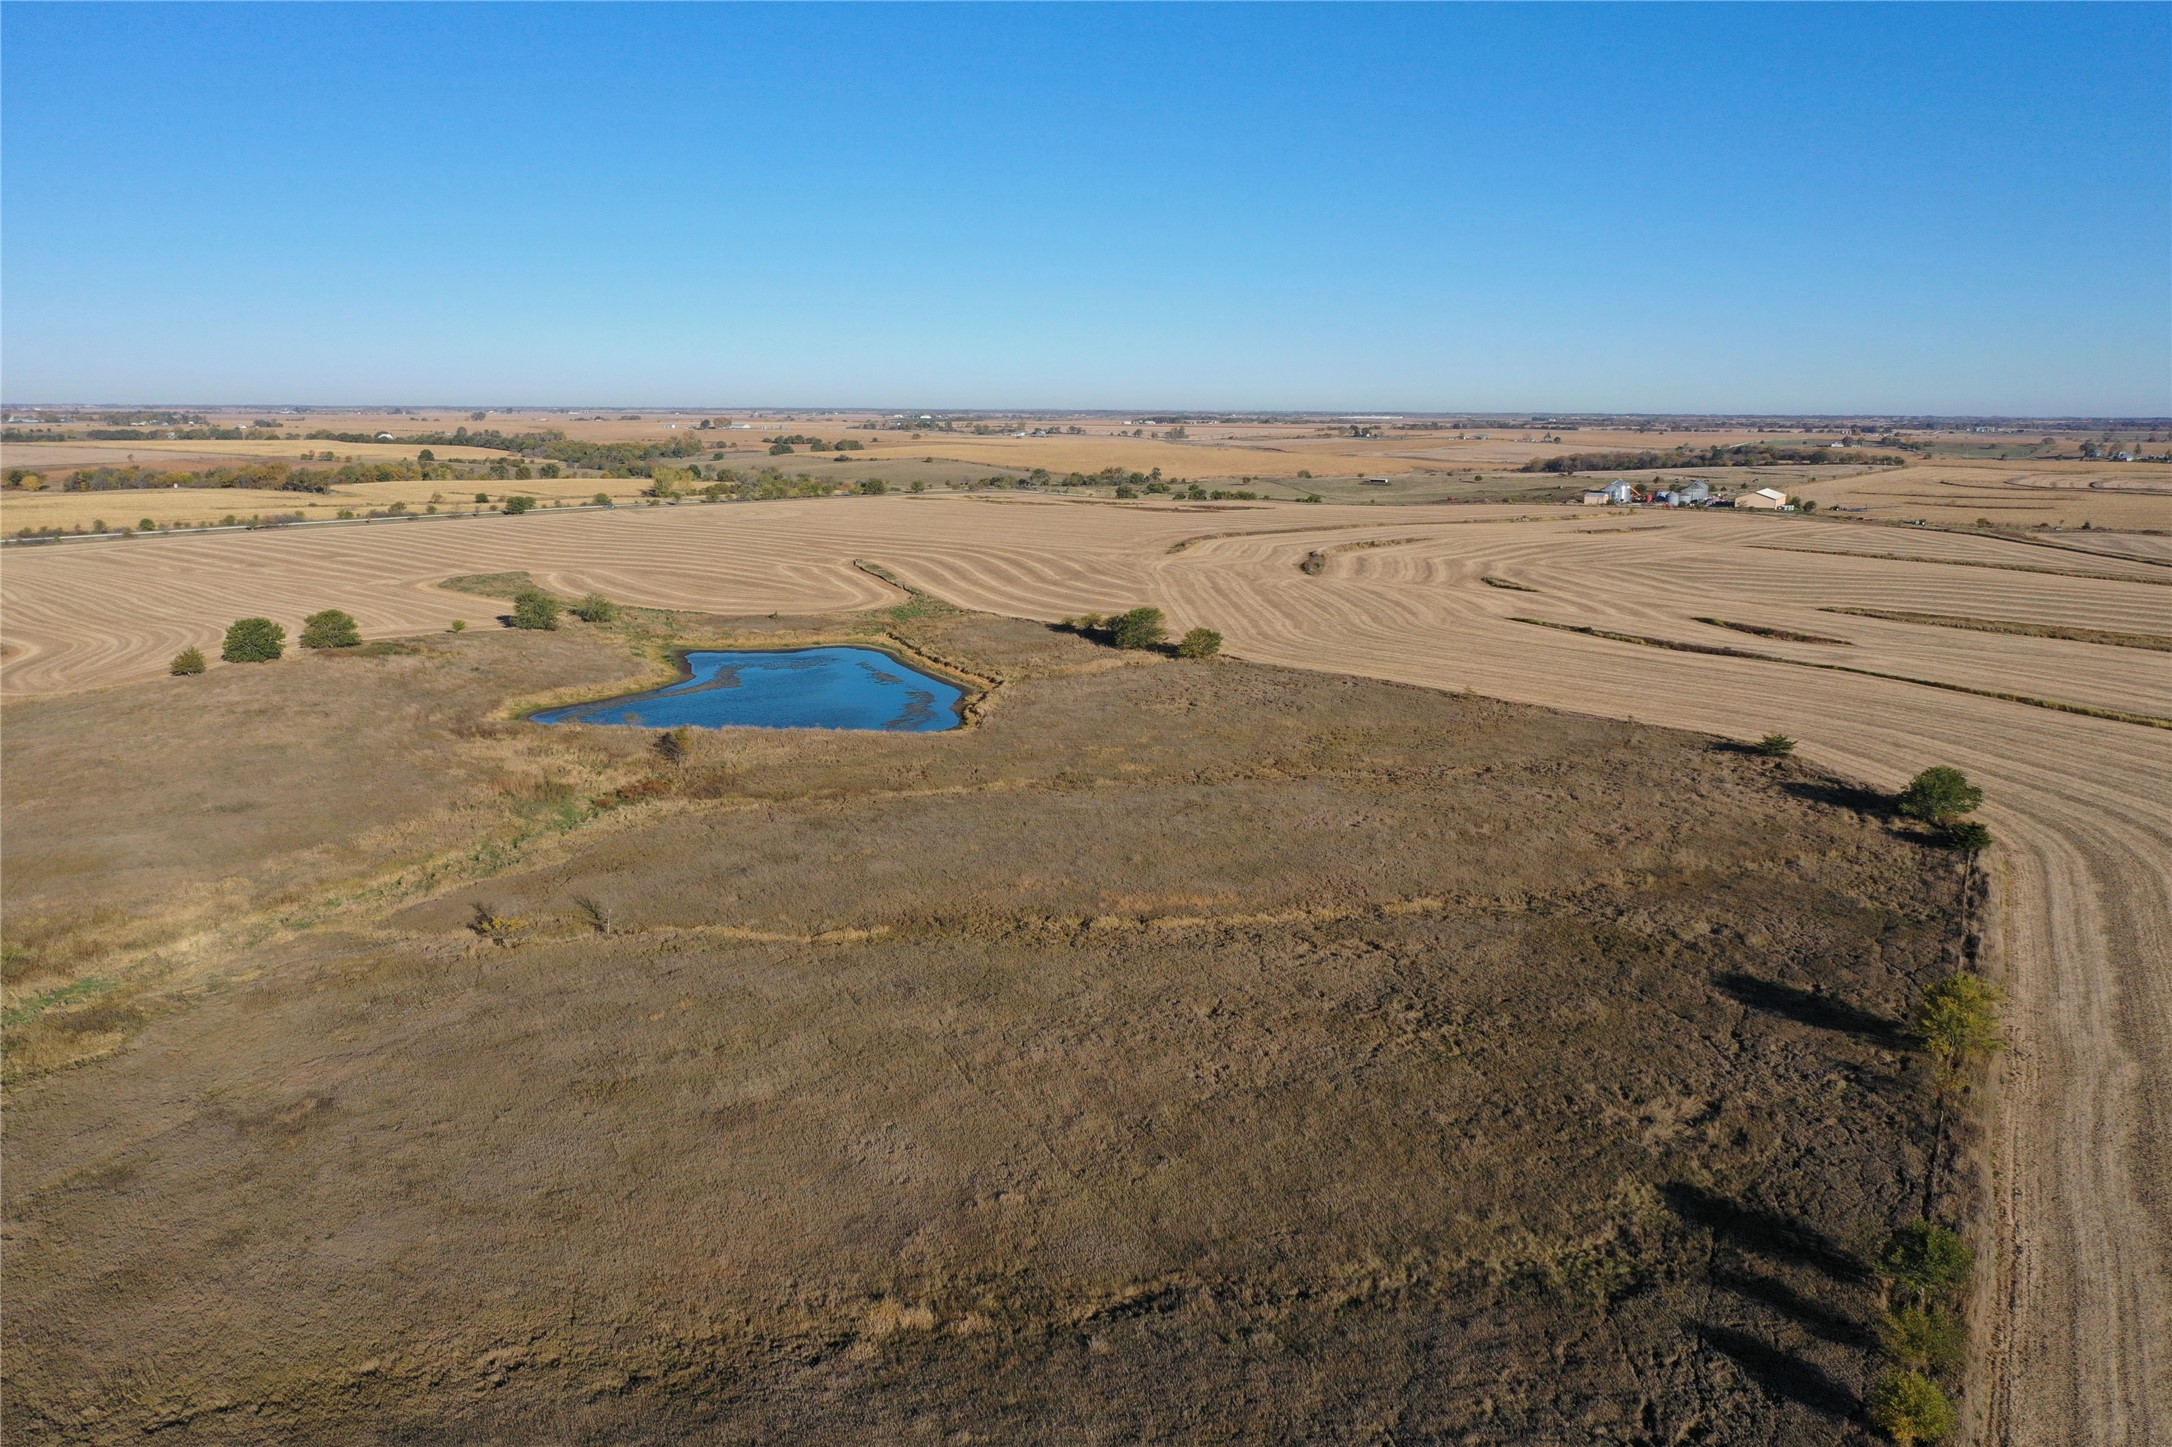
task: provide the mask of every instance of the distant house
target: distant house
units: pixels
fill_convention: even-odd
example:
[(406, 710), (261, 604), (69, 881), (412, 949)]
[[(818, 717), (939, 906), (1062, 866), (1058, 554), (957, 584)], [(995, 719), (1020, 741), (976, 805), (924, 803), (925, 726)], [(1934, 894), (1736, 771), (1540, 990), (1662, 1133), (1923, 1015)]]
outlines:
[(1585, 506), (1597, 506), (1606, 504), (1611, 500), (1607, 491), (1603, 489), (1588, 489), (1581, 495), (1581, 504)]
[(1787, 506), (1787, 498), (1784, 493), (1770, 488), (1763, 488), (1737, 495), (1734, 501), (1734, 507), (1765, 510), (1778, 510)]

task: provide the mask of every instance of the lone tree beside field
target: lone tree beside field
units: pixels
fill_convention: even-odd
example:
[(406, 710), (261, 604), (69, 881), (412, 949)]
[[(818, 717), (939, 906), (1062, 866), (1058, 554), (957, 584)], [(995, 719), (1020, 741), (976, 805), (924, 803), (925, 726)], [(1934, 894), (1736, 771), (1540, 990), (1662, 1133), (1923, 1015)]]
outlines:
[(1983, 798), (1982, 790), (1972, 785), (1961, 770), (1946, 766), (1936, 766), (1922, 771), (1901, 791), (1896, 802), (1898, 810), (1903, 816), (1939, 826), (1950, 826), (1980, 806)]
[(1164, 615), (1160, 609), (1141, 605), (1108, 620), (1106, 625), (1109, 641), (1119, 648), (1141, 650), (1155, 648), (1163, 642), (1167, 633)]
[(225, 661), (239, 663), (273, 661), (282, 656), (286, 634), (282, 627), (268, 618), (253, 617), (238, 620), (231, 625), (225, 635), (221, 656)]
[(1222, 635), (1213, 630), (1202, 627), (1195, 627), (1186, 633), (1177, 645), (1177, 653), (1184, 658), (1208, 658), (1219, 652), (1223, 640)]
[(537, 630), (555, 630), (558, 626), (561, 606), (556, 598), (544, 591), (532, 588), (523, 590), (515, 596), (511, 623), (514, 628)]
[(505, 514), (512, 515), (524, 514), (534, 508), (536, 501), (533, 497), (516, 495), (507, 497), (502, 505), (502, 510)]
[(1926, 989), (1916, 1008), (1913, 1031), (1935, 1058), (1942, 1080), (1951, 1083), (1972, 1065), (2005, 1047), (1998, 1029), (1998, 1007), (2004, 998), (2001, 990), (1974, 974), (1953, 974)]
[(1780, 758), (1787, 758), (1792, 756), (1796, 747), (1796, 741), (1790, 737), (1779, 733), (1765, 735), (1753, 746), (1757, 752), (1767, 757)]
[(597, 624), (613, 622), (618, 618), (620, 609), (617, 604), (599, 593), (590, 592), (567, 609), (577, 618), (585, 622)]
[(298, 641), (303, 648), (315, 650), (350, 648), (359, 646), (361, 641), (356, 620), (343, 610), (327, 609), (309, 616)]

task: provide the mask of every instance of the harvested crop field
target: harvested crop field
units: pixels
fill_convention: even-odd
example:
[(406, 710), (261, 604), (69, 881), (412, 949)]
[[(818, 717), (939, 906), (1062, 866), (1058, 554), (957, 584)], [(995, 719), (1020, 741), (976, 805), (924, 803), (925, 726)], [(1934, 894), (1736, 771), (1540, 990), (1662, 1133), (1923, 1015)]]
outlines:
[[(2145, 546), (2086, 554), (1999, 538), (1772, 517), (1668, 516), (1632, 530), (1598, 530), (1555, 509), (1121, 506), (1031, 499), (881, 498), (464, 521), (368, 530), (100, 544), (9, 553), (4, 581), (11, 697), (140, 681), (237, 614), (347, 607), (380, 636), (482, 618), (484, 604), (433, 586), (451, 575), (524, 568), (568, 594), (596, 588), (632, 602), (744, 612), (886, 606), (898, 594), (851, 563), (867, 559), (956, 604), (1043, 621), (1153, 601), (1179, 626), (1215, 626), (1238, 658), (1387, 679), (1744, 738), (1782, 730), (1819, 766), (1890, 789), (1930, 762), (1959, 765), (1987, 789), (1995, 881), (1994, 962), (2012, 993), (2014, 1048), (2002, 1066), (1988, 1189), (1994, 1227), (1979, 1371), (1965, 1407), (1988, 1441), (2125, 1441), (2163, 1429), (2172, 1317), (2172, 1230), (2162, 1192), (2172, 1131), (2172, 734), (2041, 705), (2079, 705), (2146, 719), (2172, 717), (2172, 682), (2155, 654), (2070, 639), (1931, 627), (1821, 611), (1829, 605), (2163, 635), (2172, 575)], [(1514, 622), (1515, 618), (1744, 648), (1769, 659), (1680, 652)], [(1700, 616), (1844, 639), (1849, 647), (1740, 636)], [(1309, 554), (1368, 539), (1409, 541), (1332, 553), (1317, 576), (1299, 568)]]
[[(1927, 1078), (1897, 1029), (1915, 989), (1955, 960), (1963, 869), (1833, 779), (1699, 736), (1305, 670), (1127, 658), (1054, 630), (920, 603), (882, 615), (905, 642), (1000, 683), (981, 724), (947, 736), (725, 732), (666, 762), (641, 731), (540, 729), (491, 716), (563, 683), (610, 689), (667, 625), (440, 638), (385, 656), (304, 659), (10, 706), (10, 916), (55, 919), (108, 894), (150, 930), (174, 898), (222, 901), (138, 946), (152, 961), (14, 1021), (10, 1051), (81, 1045), (88, 1064), (18, 1076), (9, 1106), (7, 1378), (11, 1436), (103, 1443), (166, 1429), (192, 1440), (1280, 1440), (1402, 1435), (1488, 1442), (1595, 1436), (1821, 1443), (1844, 1437), (1874, 1361), (1868, 1249), (1930, 1196), (1950, 1212), (1973, 1188), (1949, 1168), (1935, 1179)], [(97, 776), (116, 747), (90, 724), (160, 718), (127, 796), (23, 786)], [(859, 626), (854, 618), (677, 619), (672, 637), (760, 644)], [(268, 756), (264, 772), (176, 767), (240, 729)], [(140, 839), (143, 818), (205, 820), (193, 852)], [(324, 722), (382, 715), (390, 737), (350, 751)], [(413, 779), (384, 792), (385, 750), (406, 753)]]

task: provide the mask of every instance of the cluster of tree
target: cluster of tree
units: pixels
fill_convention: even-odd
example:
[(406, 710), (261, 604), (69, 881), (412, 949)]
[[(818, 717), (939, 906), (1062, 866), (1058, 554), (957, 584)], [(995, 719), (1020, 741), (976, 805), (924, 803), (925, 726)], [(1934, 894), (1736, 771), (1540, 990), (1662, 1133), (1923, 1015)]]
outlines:
[[(1964, 1300), (1974, 1264), (1974, 1252), (1957, 1231), (1927, 1218), (1904, 1225), (1888, 1237), (1879, 1255), (1878, 1270), (1888, 1295), (1878, 1337), (1891, 1365), (1875, 1384), (1866, 1404), (1872, 1421), (1900, 1444), (1931, 1443), (1951, 1435), (1958, 1422), (1941, 1378), (1960, 1366), (1966, 1347)], [(1965, 969), (1938, 980), (1921, 992), (1910, 1030), (1932, 1059), (1942, 1114), (1977, 1067), (2005, 1045), (1999, 1026), (2000, 989)], [(1957, 769), (1941, 766), (1921, 771), (1897, 796), (1898, 812), (1943, 830), (1949, 841), (1973, 852), (1989, 843), (1987, 832), (1964, 818), (1981, 804), (1983, 794)]]
[(559, 627), (561, 615), (565, 613), (592, 625), (615, 622), (621, 615), (620, 606), (602, 594), (592, 592), (570, 604), (565, 604), (545, 589), (531, 587), (514, 594), (514, 607), (509, 619), (510, 625), (516, 629), (554, 631)]
[(181, 440), (238, 440), (260, 434), (252, 428), (211, 426), (180, 429), (151, 430), (123, 427), (95, 427), (86, 429), (81, 435), (90, 440), (130, 441), (166, 438)]
[[(465, 446), (523, 453), (537, 452), (551, 442), (564, 440), (566, 435), (562, 430), (554, 429), (537, 433), (507, 434), (493, 429), (475, 431), (462, 426), (449, 433), (441, 430), (403, 435), (393, 440), (426, 446)], [(378, 442), (383, 440), (377, 433), (349, 432), (320, 429), (305, 434), (308, 439), (358, 443)]]
[(864, 444), (857, 440), (845, 439), (833, 443), (822, 439), (795, 436), (772, 439), (768, 448), (770, 455), (783, 455), (795, 452), (798, 446), (805, 445), (810, 452), (819, 453), (858, 451), (864, 450)]
[(1519, 470), (1526, 473), (1571, 473), (1589, 471), (1623, 471), (1689, 467), (1747, 467), (1787, 463), (1865, 465), (1897, 463), (1905, 459), (1818, 446), (1754, 443), (1691, 448), (1686, 443), (1669, 451), (1605, 451), (1564, 454), (1528, 462)]
[(1092, 474), (1073, 471), (1063, 479), (1065, 485), (1074, 487), (1127, 485), (1136, 488), (1144, 488), (1150, 483), (1159, 483), (1163, 477), (1158, 467), (1147, 473), (1111, 466)]
[[(411, 434), (396, 440), (426, 447), (459, 446), (495, 450), (617, 476), (648, 475), (646, 466), (657, 460), (696, 457), (708, 451), (708, 444), (687, 433), (668, 439), (609, 443), (569, 439), (562, 430), (509, 434), (495, 430), (472, 430), (462, 426), (449, 433), (441, 431)], [(379, 440), (374, 434), (342, 433), (320, 430), (307, 434), (310, 439), (368, 443)]]
[[(337, 468), (301, 468), (280, 461), (210, 468), (199, 472), (169, 471), (127, 466), (78, 469), (61, 485), (64, 491), (94, 491), (187, 488), (244, 488), (264, 490), (324, 493), (336, 486), (454, 476), (453, 468), (433, 470), (421, 463), (350, 463)], [(10, 485), (27, 485), (28, 475), (9, 474)]]
[(1091, 614), (1065, 620), (1061, 627), (1116, 648), (1135, 650), (1165, 650), (1181, 657), (1196, 659), (1210, 657), (1219, 652), (1223, 639), (1218, 632), (1202, 627), (1193, 628), (1172, 646), (1167, 644), (1168, 630), (1164, 613), (1158, 608), (1142, 605), (1121, 613), (1103, 616)]
[[(250, 617), (234, 621), (224, 635), (221, 658), (230, 663), (272, 662), (283, 655), (286, 637), (284, 627), (265, 617)], [(332, 650), (358, 647), (362, 642), (356, 620), (343, 610), (327, 609), (306, 617), (299, 641), (301, 647), (313, 650)], [(170, 664), (170, 672), (178, 677), (204, 673), (208, 663), (200, 649), (192, 646), (177, 654)]]
[[(63, 415), (39, 414), (42, 420), (64, 420), (118, 426), (172, 427), (213, 425), (205, 414), (165, 410), (108, 410), (81, 412)], [(279, 426), (278, 422), (256, 422), (256, 426)]]
[(612, 476), (648, 475), (649, 465), (660, 459), (679, 459), (700, 456), (709, 450), (706, 443), (687, 432), (667, 440), (608, 443), (567, 440), (551, 442), (539, 449), (542, 455), (577, 468), (603, 472)]
[(1887, 1292), (1887, 1306), (1880, 1323), (1880, 1342), (1892, 1366), (1875, 1382), (1866, 1405), (1872, 1422), (1901, 1444), (1932, 1443), (1951, 1435), (1957, 1425), (1956, 1412), (1938, 1378), (1959, 1366), (1966, 1349), (1966, 1332), (1957, 1304), (1966, 1290), (1974, 1264), (1974, 1252), (1956, 1232), (1934, 1221), (1918, 1220), (1891, 1232), (1880, 1250), (1878, 1270)]

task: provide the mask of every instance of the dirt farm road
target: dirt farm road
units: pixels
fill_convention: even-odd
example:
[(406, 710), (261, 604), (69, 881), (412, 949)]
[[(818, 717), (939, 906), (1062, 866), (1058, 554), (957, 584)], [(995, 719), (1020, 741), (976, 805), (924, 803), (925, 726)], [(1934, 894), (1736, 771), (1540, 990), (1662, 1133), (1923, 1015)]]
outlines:
[[(227, 619), (262, 611), (293, 626), (304, 611), (344, 606), (375, 636), (437, 628), (493, 605), (432, 586), (452, 574), (524, 568), (563, 592), (596, 588), (629, 602), (740, 611), (864, 607), (886, 600), (859, 558), (962, 605), (1043, 620), (1153, 601), (1179, 626), (1213, 625), (1245, 659), (1365, 675), (1739, 737), (1787, 732), (1816, 763), (1887, 789), (1933, 762), (1958, 765), (1985, 787), (1995, 835), (1992, 964), (2011, 993), (2011, 1049), (2000, 1068), (1977, 1364), (1965, 1406), (1974, 1440), (2008, 1445), (2172, 1441), (2172, 732), (1931, 686), (1992, 690), (2163, 718), (2172, 715), (2172, 655), (2090, 643), (1929, 627), (1820, 611), (1827, 606), (1870, 607), (2164, 634), (2172, 631), (2172, 558), (2151, 538), (2094, 556), (1987, 538), (1767, 517), (1598, 515), (1566, 508), (1134, 507), (1023, 498), (898, 497), (683, 508), (10, 550), (0, 580), (8, 694), (66, 691), (152, 677), (180, 646), (213, 644)], [(1675, 652), (1536, 626), (1527, 619), (1750, 650), (1781, 662)], [(1795, 642), (1724, 631), (1710, 617), (1845, 641)], [(1327, 555), (1317, 574), (1298, 568), (1315, 549)]]

